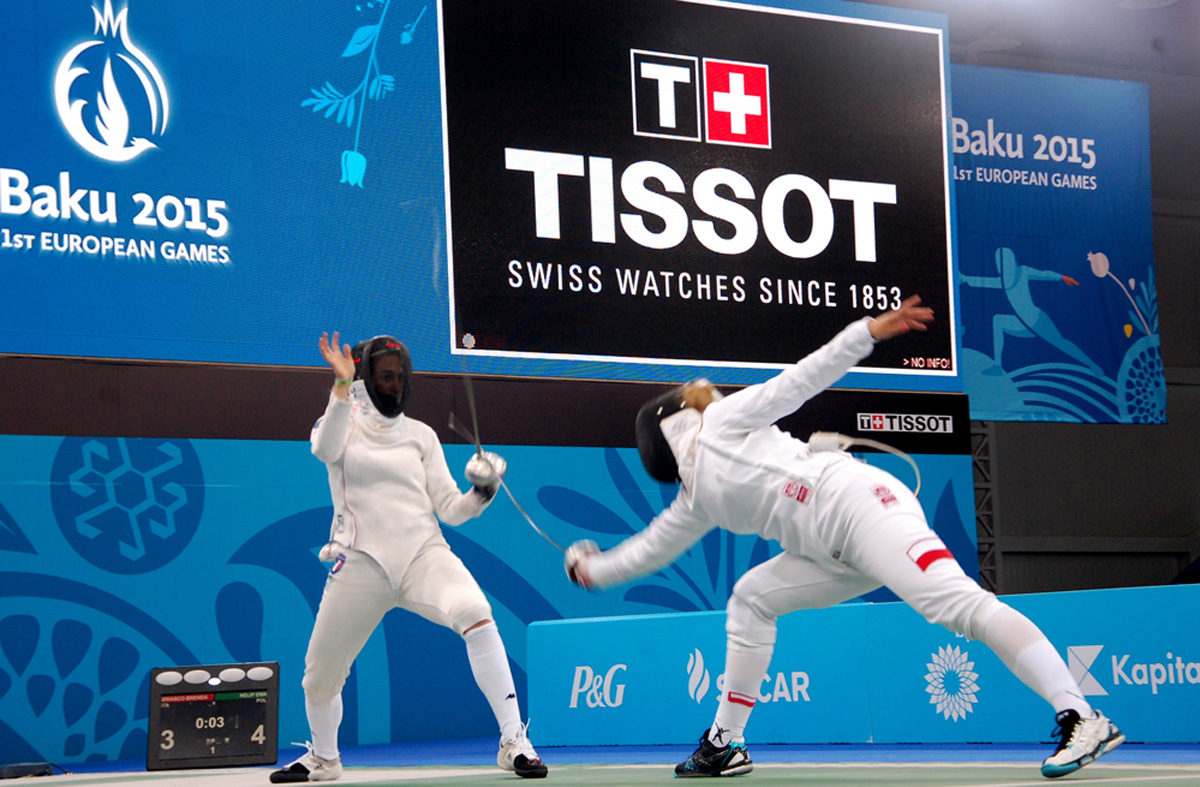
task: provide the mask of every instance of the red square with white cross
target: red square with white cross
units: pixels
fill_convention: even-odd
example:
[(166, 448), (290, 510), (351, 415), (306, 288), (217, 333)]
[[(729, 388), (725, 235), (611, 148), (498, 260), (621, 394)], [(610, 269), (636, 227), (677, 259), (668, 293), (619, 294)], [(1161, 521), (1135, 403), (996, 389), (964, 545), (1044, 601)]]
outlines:
[(771, 148), (771, 127), (769, 93), (769, 74), (767, 65), (705, 58), (703, 63), (705, 100), (706, 141), (712, 143), (767, 148)]

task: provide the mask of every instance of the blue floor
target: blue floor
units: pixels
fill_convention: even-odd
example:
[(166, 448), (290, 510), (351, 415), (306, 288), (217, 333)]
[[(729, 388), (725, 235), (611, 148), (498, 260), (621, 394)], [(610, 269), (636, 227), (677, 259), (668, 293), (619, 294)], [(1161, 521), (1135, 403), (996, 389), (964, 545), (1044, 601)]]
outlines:
[[(764, 745), (749, 743), (755, 762), (883, 762), (906, 763), (937, 762), (1039, 762), (1052, 751), (1051, 745), (974, 744)], [(497, 738), (490, 737), (443, 741), (407, 742), (343, 747), (341, 754), (345, 766), (396, 767), (423, 765), (495, 765)], [(582, 746), (578, 747), (538, 747), (538, 753), (547, 764), (676, 763), (686, 758), (693, 750), (693, 746)], [(1184, 745), (1127, 743), (1111, 755), (1109, 762), (1133, 764), (1200, 764), (1200, 743)], [(76, 773), (144, 771), (145, 760), (78, 763), (66, 767)], [(286, 764), (304, 752), (302, 748), (287, 746), (279, 749), (279, 764)]]

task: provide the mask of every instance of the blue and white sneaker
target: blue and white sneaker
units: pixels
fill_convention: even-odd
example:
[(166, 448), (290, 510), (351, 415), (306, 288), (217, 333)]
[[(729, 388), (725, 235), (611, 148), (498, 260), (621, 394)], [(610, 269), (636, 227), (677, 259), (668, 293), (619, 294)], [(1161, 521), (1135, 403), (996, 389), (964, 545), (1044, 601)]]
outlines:
[(686, 760), (675, 767), (674, 772), (677, 778), (720, 776), (735, 776), (750, 773), (754, 768), (744, 743), (730, 743), (723, 747), (717, 747), (709, 739), (709, 730), (705, 730), (701, 737), (698, 749)]
[(1057, 778), (1076, 771), (1115, 749), (1125, 741), (1125, 737), (1117, 727), (1097, 709), (1095, 719), (1082, 719), (1076, 710), (1069, 709), (1056, 714), (1057, 727), (1051, 735), (1060, 739), (1055, 753), (1045, 760), (1041, 768), (1042, 775), (1048, 778)]

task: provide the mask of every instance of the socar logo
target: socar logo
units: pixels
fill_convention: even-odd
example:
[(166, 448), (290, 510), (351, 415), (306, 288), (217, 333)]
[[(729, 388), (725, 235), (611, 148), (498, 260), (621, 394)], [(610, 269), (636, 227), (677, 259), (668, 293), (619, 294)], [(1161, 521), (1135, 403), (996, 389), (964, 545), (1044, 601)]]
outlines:
[(694, 649), (694, 653), (689, 656), (688, 667), (689, 680), (688, 685), (688, 695), (698, 703), (702, 701), (707, 693), (710, 685), (710, 674), (705, 667), (704, 658), (699, 649)]
[(128, 6), (115, 15), (111, 0), (104, 0), (103, 11), (92, 6), (95, 21), (94, 38), (75, 44), (60, 61), (54, 79), (54, 96), (57, 112), (66, 131), (76, 143), (90, 154), (109, 162), (128, 162), (156, 145), (138, 132), (159, 136), (165, 131), (170, 111), (165, 83), (155, 64), (130, 39), (128, 27)]

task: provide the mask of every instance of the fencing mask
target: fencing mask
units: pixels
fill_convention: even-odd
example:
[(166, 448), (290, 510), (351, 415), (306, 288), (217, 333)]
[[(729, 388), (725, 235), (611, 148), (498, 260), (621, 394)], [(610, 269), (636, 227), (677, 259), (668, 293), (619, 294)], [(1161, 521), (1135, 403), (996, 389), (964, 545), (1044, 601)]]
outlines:
[[(365, 387), (372, 403), (381, 414), (388, 418), (396, 418), (402, 413), (411, 393), (412, 363), (408, 350), (403, 343), (391, 336), (381, 335), (359, 343), (353, 348), (351, 354), (355, 364), (355, 377), (364, 381)], [(400, 359), (400, 387), (398, 395), (392, 395), (389, 391), (381, 390), (376, 380), (376, 372), (383, 358), (394, 355)]]
[(684, 386), (678, 386), (651, 400), (641, 407), (637, 415), (635, 426), (637, 443), (640, 457), (645, 468), (651, 477), (663, 483), (674, 483), (680, 481), (678, 463), (662, 430), (662, 421), (685, 408), (683, 396)]

